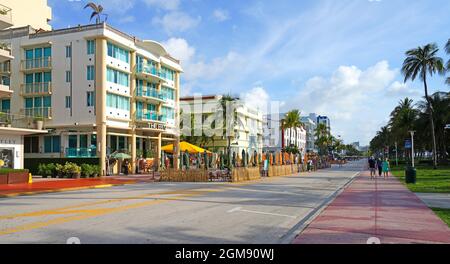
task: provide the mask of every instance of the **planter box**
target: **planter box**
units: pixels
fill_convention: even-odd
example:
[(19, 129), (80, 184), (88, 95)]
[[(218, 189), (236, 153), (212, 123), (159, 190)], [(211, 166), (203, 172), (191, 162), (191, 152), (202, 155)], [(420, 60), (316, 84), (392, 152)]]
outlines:
[(8, 174), (0, 174), (0, 185), (3, 184), (7, 184), (8, 182)]
[(9, 173), (8, 174), (8, 184), (9, 184), (28, 183), (29, 177), (29, 173), (27, 172), (11, 172)]

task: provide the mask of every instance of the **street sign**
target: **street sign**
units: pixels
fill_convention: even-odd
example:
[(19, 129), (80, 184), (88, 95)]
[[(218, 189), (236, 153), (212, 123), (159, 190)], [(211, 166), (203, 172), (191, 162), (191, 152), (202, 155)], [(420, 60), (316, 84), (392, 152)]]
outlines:
[(407, 149), (411, 149), (412, 148), (412, 144), (411, 140), (407, 139), (409, 140), (405, 140), (405, 148)]

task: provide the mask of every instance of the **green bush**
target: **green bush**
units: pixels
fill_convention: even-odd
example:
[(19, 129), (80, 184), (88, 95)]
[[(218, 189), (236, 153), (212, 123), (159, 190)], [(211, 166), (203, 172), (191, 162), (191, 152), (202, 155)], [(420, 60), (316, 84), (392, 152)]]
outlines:
[(66, 162), (65, 166), (64, 164), (64, 170), (66, 174), (69, 178), (76, 178), (74, 177), (81, 173), (81, 167), (74, 163), (69, 162)]
[(93, 165), (91, 166), (92, 170), (92, 175), (90, 176), (97, 177), (101, 174), (101, 167), (98, 165)]
[(92, 176), (93, 174), (93, 165), (85, 164), (83, 164), (79, 167), (81, 167), (81, 176), (84, 178), (88, 178)]
[(28, 172), (28, 170), (24, 169), (14, 169), (4, 168), (0, 168), (0, 175), (2, 175), (10, 173), (15, 173)]
[(66, 174), (65, 170), (65, 166), (64, 166), (60, 164), (56, 164), (55, 166), (55, 170), (57, 174), (58, 177), (63, 178)]

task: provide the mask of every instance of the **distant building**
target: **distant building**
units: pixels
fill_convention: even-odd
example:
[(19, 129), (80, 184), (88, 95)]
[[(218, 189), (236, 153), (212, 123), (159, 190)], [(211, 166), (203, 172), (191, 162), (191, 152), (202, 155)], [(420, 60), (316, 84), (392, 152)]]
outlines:
[(331, 124), (330, 119), (326, 116), (319, 116), (321, 115), (317, 116), (317, 124), (324, 124), (327, 128), (330, 133), (331, 133)]
[(305, 125), (306, 135), (306, 152), (316, 152), (318, 151), (316, 146), (315, 143), (315, 131), (317, 126), (315, 122), (309, 117), (302, 117), (301, 120), (304, 125)]
[(46, 0), (2, 0), (0, 4), (0, 10), (2, 10), (2, 14), (0, 14), (0, 28), (12, 28), (19, 27), (30, 26), (36, 29), (51, 30), (51, 26), (49, 23), (52, 18), (52, 9), (48, 5)]
[[(232, 133), (231, 147), (231, 152), (240, 153), (244, 150), (252, 154), (255, 150), (258, 153), (262, 153), (263, 145), (263, 116), (260, 111), (247, 106), (241, 103), (239, 99), (233, 103), (237, 113), (237, 122)], [(182, 111), (182, 118), (187, 114), (186, 109), (193, 115), (195, 121), (195, 115), (201, 115), (203, 121), (217, 112), (221, 110), (220, 100), (222, 99), (222, 95), (212, 95), (208, 96), (200, 96), (196, 97), (192, 96), (179, 98)], [(228, 146), (228, 138), (224, 135), (222, 136), (214, 136), (212, 140), (202, 147), (215, 152), (221, 151), (225, 152)], [(206, 135), (210, 133), (212, 134), (213, 129), (202, 124), (202, 132)]]
[(306, 153), (307, 143), (307, 133), (305, 129), (300, 127), (298, 128), (291, 128), (282, 130), (280, 129), (281, 121), (286, 114), (281, 114), (279, 115), (268, 115), (264, 116), (264, 151), (274, 152), (281, 151), (284, 147), (294, 146), (298, 148), (301, 153)]

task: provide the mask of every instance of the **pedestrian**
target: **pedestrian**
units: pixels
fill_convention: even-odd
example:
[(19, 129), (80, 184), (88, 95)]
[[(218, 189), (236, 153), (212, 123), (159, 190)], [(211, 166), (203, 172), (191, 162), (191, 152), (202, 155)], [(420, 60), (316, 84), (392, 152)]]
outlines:
[(384, 160), (382, 164), (382, 168), (384, 175), (384, 179), (387, 179), (388, 178), (390, 169), (389, 161), (386, 157), (385, 162)]
[(381, 159), (379, 158), (377, 158), (377, 162), (376, 163), (378, 170), (379, 177), (383, 176), (382, 175), (382, 163), (383, 163)]
[(369, 164), (370, 175), (370, 179), (374, 179), (374, 178), (376, 175), (376, 168), (375, 170), (376, 164), (375, 159), (372, 157), (371, 157), (368, 162)]

